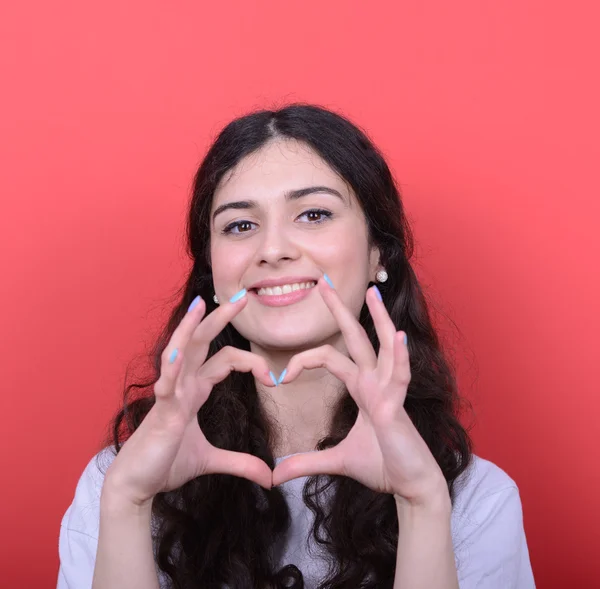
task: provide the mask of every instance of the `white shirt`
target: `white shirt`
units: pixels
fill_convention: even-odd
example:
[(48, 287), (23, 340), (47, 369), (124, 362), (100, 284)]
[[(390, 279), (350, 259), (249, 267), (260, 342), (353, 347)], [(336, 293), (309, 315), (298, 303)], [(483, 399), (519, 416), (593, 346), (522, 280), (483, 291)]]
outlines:
[[(474, 456), (471, 464), (456, 481), (457, 493), (451, 520), (453, 544), (460, 589), (535, 589), (523, 523), (522, 505), (516, 483), (501, 469), (490, 461)], [(114, 458), (114, 449), (107, 447), (88, 463), (77, 485), (74, 498), (62, 519), (59, 540), (60, 566), (58, 576), (57, 589), (91, 589), (98, 541), (100, 495), (105, 472)], [(287, 499), (292, 520), (281, 564), (295, 564), (303, 573), (306, 589), (315, 589), (328, 570), (326, 562), (319, 554), (319, 548), (309, 535), (314, 516), (302, 501), (302, 490), (307, 477), (301, 477), (280, 485)], [(166, 578), (159, 573), (161, 587), (168, 587)], [(288, 456), (274, 459), (277, 463)], [(98, 470), (97, 459), (103, 471)]]

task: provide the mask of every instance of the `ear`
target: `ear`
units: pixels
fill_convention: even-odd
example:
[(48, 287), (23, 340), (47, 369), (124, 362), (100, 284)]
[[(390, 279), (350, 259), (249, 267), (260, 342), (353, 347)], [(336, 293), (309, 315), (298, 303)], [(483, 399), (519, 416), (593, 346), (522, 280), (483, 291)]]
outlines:
[(369, 280), (372, 282), (376, 282), (376, 274), (380, 269), (380, 252), (378, 247), (372, 246), (370, 251), (369, 262)]

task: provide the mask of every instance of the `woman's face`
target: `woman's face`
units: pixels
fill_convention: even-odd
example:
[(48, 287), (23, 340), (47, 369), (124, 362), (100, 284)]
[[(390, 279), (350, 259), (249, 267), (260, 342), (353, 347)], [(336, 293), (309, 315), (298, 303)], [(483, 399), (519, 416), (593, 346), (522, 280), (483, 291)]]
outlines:
[(220, 301), (226, 300), (243, 288), (248, 290), (248, 304), (232, 323), (239, 333), (251, 342), (253, 349), (290, 351), (315, 347), (326, 342), (343, 347), (338, 325), (313, 284), (325, 273), (329, 276), (341, 298), (358, 318), (369, 281), (374, 281), (378, 266), (378, 251), (369, 247), (366, 222), (357, 198), (345, 182), (308, 145), (292, 140), (276, 140), (243, 160), (222, 179), (215, 193), (211, 211), (211, 258), (214, 287)]

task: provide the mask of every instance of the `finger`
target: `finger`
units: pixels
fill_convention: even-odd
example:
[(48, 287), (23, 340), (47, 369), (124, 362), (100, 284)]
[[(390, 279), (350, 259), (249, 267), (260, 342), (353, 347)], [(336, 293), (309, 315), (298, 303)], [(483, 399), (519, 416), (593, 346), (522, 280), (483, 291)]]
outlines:
[(201, 323), (193, 336), (193, 342), (199, 342), (210, 343), (226, 326), (235, 316), (241, 312), (246, 305), (248, 300), (246, 292), (244, 288), (240, 293), (244, 293), (241, 297), (234, 302), (226, 302), (210, 313)]
[(383, 302), (379, 297), (379, 290), (375, 286), (367, 290), (366, 303), (372, 318), (379, 342), (378, 369), (381, 377), (387, 381), (391, 376), (394, 366), (394, 337), (396, 333), (396, 328)]
[(275, 468), (272, 475), (273, 486), (279, 485), (290, 480), (301, 477), (322, 474), (337, 475), (341, 475), (345, 476), (343, 464), (343, 453), (339, 451), (338, 447), (332, 448), (312, 453), (302, 454), (288, 458), (279, 463)]
[(184, 352), (195, 330), (201, 322), (206, 310), (206, 305), (203, 299), (200, 298), (198, 302), (192, 309), (188, 311), (172, 334), (168, 344), (163, 351), (161, 355), (161, 363), (160, 376), (154, 387), (154, 392), (157, 399), (163, 399), (167, 398), (173, 394), (176, 380), (180, 372), (184, 358)]
[(272, 378), (268, 365), (265, 359), (257, 354), (230, 346), (226, 346), (209, 359), (204, 364), (197, 372), (196, 379), (204, 382), (212, 388), (214, 385), (223, 380), (233, 371), (242, 372), (251, 372), (258, 381), (267, 386), (275, 387), (276, 385)]
[(279, 384), (284, 384), (292, 381), (305, 369), (312, 369), (323, 367), (347, 385), (356, 375), (358, 368), (354, 362), (330, 345), (325, 345), (296, 354), (292, 357), (286, 368), (285, 375)]
[(339, 326), (350, 354), (355, 363), (362, 369), (374, 369), (376, 366), (377, 358), (370, 341), (364, 329), (357, 319), (352, 313), (344, 304), (335, 290), (321, 276), (317, 285), (324, 301), (334, 316)]
[(272, 485), (272, 471), (265, 462), (258, 458), (249, 454), (216, 448), (206, 456), (206, 469), (205, 474), (226, 474), (244, 478), (252, 481), (267, 489), (271, 489)]
[(209, 359), (199, 369), (185, 371), (176, 385), (176, 395), (187, 414), (191, 415), (198, 412), (207, 400), (214, 386), (225, 379), (232, 371), (243, 372), (252, 372), (256, 379), (266, 386), (277, 386), (271, 376), (266, 360), (260, 356), (251, 352), (238, 349), (227, 345)]
[(233, 303), (229, 302), (223, 304), (212, 312), (197, 326), (192, 335), (183, 352), (184, 357), (179, 377), (180, 380), (186, 379), (205, 363), (210, 344), (215, 338), (237, 314), (241, 312), (247, 303), (247, 297), (245, 294)]
[(394, 337), (394, 368), (390, 382), (392, 383), (394, 391), (400, 391), (401, 399), (402, 404), (406, 398), (406, 394), (411, 378), (410, 359), (407, 345), (405, 343), (405, 333), (399, 330)]

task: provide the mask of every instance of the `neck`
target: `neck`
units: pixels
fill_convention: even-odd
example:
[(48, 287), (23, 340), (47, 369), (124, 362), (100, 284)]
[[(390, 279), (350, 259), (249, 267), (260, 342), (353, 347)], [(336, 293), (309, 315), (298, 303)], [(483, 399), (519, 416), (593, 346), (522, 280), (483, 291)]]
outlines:
[[(324, 367), (302, 371), (291, 383), (274, 387), (264, 387), (261, 383), (256, 382), (259, 401), (269, 420), (274, 426), (272, 451), (275, 458), (315, 450), (318, 441), (329, 433), (335, 403), (340, 398), (345, 385)], [(251, 351), (264, 357), (277, 378), (291, 359), (299, 350), (279, 350), (262, 348), (251, 343)], [(339, 349), (340, 343), (327, 342)], [(344, 347), (342, 352), (348, 354)]]

